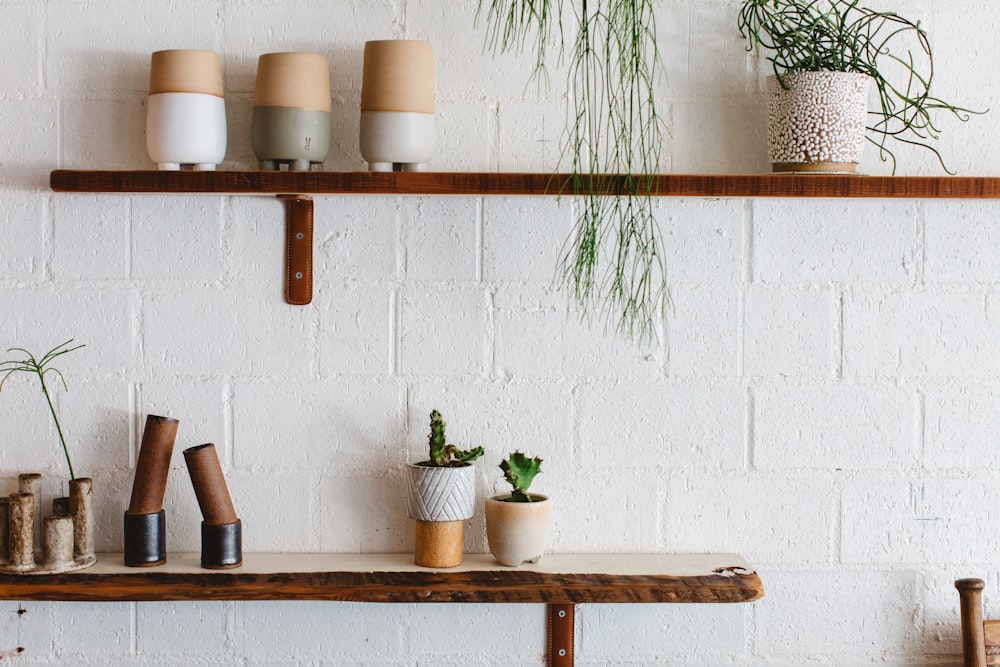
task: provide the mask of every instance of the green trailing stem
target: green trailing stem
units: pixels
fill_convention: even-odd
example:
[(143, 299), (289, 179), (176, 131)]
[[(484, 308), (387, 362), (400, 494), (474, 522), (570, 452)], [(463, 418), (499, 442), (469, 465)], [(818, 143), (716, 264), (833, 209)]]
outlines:
[(933, 54), (927, 34), (920, 24), (892, 12), (882, 12), (860, 5), (860, 0), (745, 0), (739, 13), (738, 26), (747, 43), (747, 50), (763, 56), (772, 64), (774, 73), (786, 89), (784, 74), (805, 71), (834, 71), (866, 74), (873, 80), (878, 91), (879, 107), (870, 113), (867, 139), (878, 148), (880, 159), (891, 162), (895, 174), (896, 158), (886, 143), (890, 139), (929, 150), (947, 173), (951, 173), (939, 152), (929, 142), (940, 136), (936, 116), (942, 112), (965, 122), (975, 111), (953, 105), (931, 94), (934, 71)]
[(39, 359), (23, 348), (9, 348), (7, 352), (19, 352), (24, 354), (25, 359), (16, 359), (0, 362), (0, 391), (10, 376), (17, 372), (25, 372), (35, 375), (38, 379), (58, 435), (61, 446), (69, 471), (70, 479), (76, 479), (75, 475), (61, 426), (45, 379), (47, 374), (54, 373), (65, 389), (68, 389), (63, 374), (57, 369), (49, 365), (58, 357), (84, 347), (84, 345), (69, 347), (74, 339), (70, 339), (49, 351)]
[(461, 450), (453, 444), (446, 444), (446, 425), (439, 411), (435, 409), (430, 413), (429, 460), (434, 467), (442, 467), (453, 466), (457, 462), (465, 463), (473, 461), (484, 454), (484, 448), (478, 447), (468, 450)]
[(515, 451), (505, 460), (501, 462), (499, 466), (503, 472), (505, 479), (513, 488), (510, 500), (514, 502), (532, 502), (531, 496), (527, 492), (534, 478), (541, 470), (542, 459), (538, 457), (530, 458), (525, 454), (519, 451)]
[[(560, 57), (566, 48), (567, 114), (558, 173), (566, 165), (571, 176), (566, 191), (579, 195), (575, 228), (561, 249), (557, 275), (586, 320), (596, 315), (626, 337), (641, 343), (654, 340), (667, 298), (664, 259), (651, 196), (654, 177), (659, 171), (664, 131), (655, 100), (654, 85), (660, 73), (653, 0), (572, 0), (577, 32), (566, 40), (562, 24), (563, 0), (479, 0), (477, 17), (486, 19), (486, 47), (496, 53), (521, 52), (529, 42), (535, 46), (536, 74), (546, 69), (547, 46), (558, 28)], [(624, 182), (617, 187), (619, 174)]]

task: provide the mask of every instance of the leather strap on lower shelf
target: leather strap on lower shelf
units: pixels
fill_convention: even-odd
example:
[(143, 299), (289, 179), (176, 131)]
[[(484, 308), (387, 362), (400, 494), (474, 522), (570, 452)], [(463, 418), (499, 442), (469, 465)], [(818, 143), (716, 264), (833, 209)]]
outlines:
[(286, 204), (286, 266), (285, 293), (287, 303), (294, 305), (307, 305), (312, 301), (313, 283), (313, 202), (311, 197), (300, 195), (278, 195)]
[(574, 616), (575, 604), (548, 604), (548, 667), (572, 667), (574, 663), (574, 644), (575, 640), (574, 623)]

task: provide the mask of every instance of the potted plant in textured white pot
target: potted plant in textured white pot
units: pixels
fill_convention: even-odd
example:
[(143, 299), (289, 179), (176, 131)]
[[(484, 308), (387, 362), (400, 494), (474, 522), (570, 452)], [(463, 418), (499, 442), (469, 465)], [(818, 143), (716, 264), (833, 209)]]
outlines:
[(429, 460), (408, 464), (408, 470), (407, 514), (416, 521), (415, 536), (415, 564), (439, 569), (461, 565), (464, 521), (475, 514), (475, 470), (471, 463), (485, 452), (482, 447), (464, 451), (446, 441), (446, 425), (437, 409), (430, 412)]
[(545, 550), (548, 538), (551, 503), (545, 495), (529, 494), (528, 489), (534, 478), (541, 470), (542, 458), (530, 458), (518, 450), (500, 464), (506, 481), (513, 487), (511, 492), (486, 499), (486, 515), (487, 535), (490, 552), (502, 565), (517, 566), (524, 562), (537, 563)]
[[(896, 158), (886, 143), (890, 138), (931, 151), (948, 172), (940, 153), (928, 142), (938, 137), (937, 112), (944, 111), (965, 122), (973, 112), (930, 95), (935, 64), (928, 37), (920, 24), (890, 12), (881, 12), (859, 5), (859, 0), (744, 0), (737, 23), (749, 49), (772, 63), (774, 74), (768, 80), (769, 155), (774, 171), (818, 171), (853, 172), (860, 161), (866, 139), (878, 147), (881, 160), (891, 160), (895, 172)], [(869, 111), (868, 96), (872, 83), (878, 94), (878, 107)]]

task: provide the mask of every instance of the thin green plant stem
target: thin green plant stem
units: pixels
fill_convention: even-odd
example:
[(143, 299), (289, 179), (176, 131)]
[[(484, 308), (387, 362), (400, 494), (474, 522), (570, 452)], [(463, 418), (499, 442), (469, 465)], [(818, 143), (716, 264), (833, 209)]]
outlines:
[(560, 64), (567, 46), (567, 114), (559, 166), (567, 166), (570, 177), (560, 193), (576, 195), (576, 222), (560, 253), (556, 276), (579, 306), (581, 319), (596, 314), (625, 336), (642, 342), (654, 339), (666, 294), (665, 271), (651, 195), (654, 174), (658, 173), (663, 133), (653, 94), (659, 65), (653, 0), (573, 0), (577, 30), (571, 41), (564, 38), (562, 0), (479, 0), (476, 20), (486, 19), (486, 48), (496, 53), (524, 50), (531, 42), (536, 59), (533, 77), (546, 68), (547, 48), (557, 31)]
[(25, 355), (25, 359), (17, 359), (0, 362), (0, 392), (10, 376), (17, 372), (25, 372), (36, 376), (39, 382), (58, 435), (59, 440), (67, 465), (71, 479), (76, 479), (75, 474), (63, 432), (45, 378), (47, 374), (54, 373), (63, 385), (64, 389), (69, 390), (62, 372), (50, 365), (54, 360), (63, 355), (84, 347), (82, 344), (69, 348), (74, 339), (70, 339), (48, 351), (40, 359), (36, 360), (35, 356), (22, 347), (9, 348), (7, 352), (20, 352)]

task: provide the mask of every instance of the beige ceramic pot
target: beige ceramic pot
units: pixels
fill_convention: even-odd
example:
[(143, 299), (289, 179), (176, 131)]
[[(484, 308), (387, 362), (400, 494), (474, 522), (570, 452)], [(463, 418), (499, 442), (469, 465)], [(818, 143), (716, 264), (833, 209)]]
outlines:
[(361, 98), (360, 144), (361, 152), (371, 171), (419, 171), (424, 169), (433, 155), (435, 139), (435, 108), (433, 48), (429, 42), (416, 40), (383, 40), (367, 42), (365, 46)]
[(183, 165), (190, 165), (197, 170), (214, 170), (216, 165), (224, 160), (227, 146), (227, 134), (221, 59), (216, 52), (196, 50), (166, 50), (152, 53), (150, 69), (150, 84), (147, 111), (146, 137), (148, 154), (161, 170), (178, 170)]
[(768, 108), (768, 134), (769, 156), (774, 172), (854, 172), (862, 157), (865, 139), (870, 77), (858, 72), (818, 72), (800, 72), (784, 75), (785, 89), (776, 76), (769, 77), (767, 90)]
[(286, 163), (290, 170), (303, 171), (323, 162), (329, 153), (331, 129), (331, 101), (328, 60), (320, 54), (290, 52), (265, 54), (259, 57), (255, 88), (252, 122), (252, 145), (262, 170), (275, 170)]
[(505, 496), (495, 496), (486, 500), (486, 522), (488, 543), (491, 554), (503, 565), (515, 567), (525, 562), (536, 563), (541, 559), (547, 545), (549, 530), (551, 503), (545, 495), (529, 494), (533, 502), (511, 502), (509, 494)]
[(475, 514), (475, 467), (468, 464), (452, 467), (436, 467), (419, 464), (409, 464), (407, 470), (408, 477), (407, 514), (416, 521), (415, 536), (415, 563), (420, 566), (439, 568), (455, 567), (462, 564), (464, 521)]

